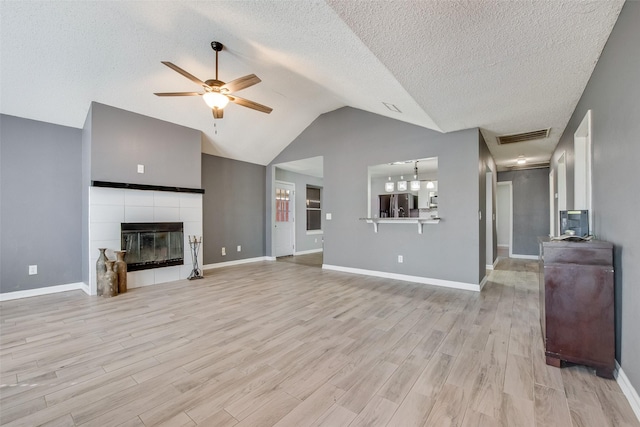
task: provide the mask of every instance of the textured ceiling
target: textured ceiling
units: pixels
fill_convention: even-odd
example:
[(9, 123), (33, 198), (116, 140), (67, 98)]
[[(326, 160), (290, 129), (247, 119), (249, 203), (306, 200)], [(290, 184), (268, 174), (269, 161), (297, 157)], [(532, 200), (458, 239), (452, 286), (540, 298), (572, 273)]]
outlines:
[[(622, 6), (623, 0), (593, 1), (572, 0), (513, 2), (501, 1), (256, 1), (128, 1), (110, 2), (57, 1), (1, 2), (0, 108), (2, 113), (81, 128), (92, 100), (203, 131), (203, 152), (261, 164), (267, 164), (319, 115), (347, 105), (443, 132), (480, 127), (500, 167), (510, 166), (521, 153), (534, 162), (548, 160), (588, 80)], [(227, 47), (220, 55), (220, 80), (228, 81), (254, 72), (264, 81), (237, 94), (275, 109), (268, 115), (234, 105), (225, 108), (225, 118), (214, 122), (203, 101), (197, 97), (157, 98), (152, 92), (195, 91), (199, 87), (159, 62), (170, 61), (203, 80), (214, 77), (214, 54), (209, 45), (215, 39)], [(496, 145), (494, 135), (527, 131), (552, 127), (548, 140), (503, 146)], [(389, 111), (382, 102), (396, 105), (402, 113)]]

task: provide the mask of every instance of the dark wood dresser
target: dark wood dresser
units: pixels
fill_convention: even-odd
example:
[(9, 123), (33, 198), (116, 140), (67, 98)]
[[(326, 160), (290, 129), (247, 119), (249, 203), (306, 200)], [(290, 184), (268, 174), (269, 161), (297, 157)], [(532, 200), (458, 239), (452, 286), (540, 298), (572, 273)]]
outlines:
[(545, 347), (546, 363), (558, 367), (565, 361), (588, 366), (595, 368), (598, 376), (612, 379), (615, 366), (614, 288), (613, 247), (611, 243), (600, 241), (579, 242), (553, 241), (546, 237), (540, 239), (540, 319)]

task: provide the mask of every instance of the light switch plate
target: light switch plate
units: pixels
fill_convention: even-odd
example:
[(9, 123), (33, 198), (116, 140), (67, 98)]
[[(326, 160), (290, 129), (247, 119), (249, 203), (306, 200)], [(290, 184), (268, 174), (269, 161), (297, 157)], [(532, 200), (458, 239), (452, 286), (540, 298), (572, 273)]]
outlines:
[(332, 214), (330, 213), (326, 213), (326, 220), (331, 220), (332, 218)]
[(37, 273), (37, 265), (29, 265), (29, 275), (36, 275)]
[(145, 168), (143, 164), (138, 164), (137, 167), (137, 173), (143, 174)]

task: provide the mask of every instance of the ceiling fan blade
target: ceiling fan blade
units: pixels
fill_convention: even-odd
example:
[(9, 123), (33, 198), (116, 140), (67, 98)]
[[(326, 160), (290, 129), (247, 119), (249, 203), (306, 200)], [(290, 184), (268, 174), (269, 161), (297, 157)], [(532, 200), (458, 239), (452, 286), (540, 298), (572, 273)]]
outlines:
[(236, 79), (225, 84), (221, 88), (222, 90), (226, 89), (228, 93), (232, 93), (249, 87), (261, 82), (261, 79), (254, 74), (252, 74)]
[(202, 95), (205, 93), (193, 92), (170, 92), (168, 93), (153, 93), (157, 96), (195, 96)]
[(239, 105), (269, 114), (273, 109), (267, 106), (260, 104), (256, 102), (241, 98), (234, 96), (228, 96), (229, 100)]
[(212, 111), (214, 119), (222, 119), (223, 117), (223, 109), (219, 108), (215, 107), (217, 108), (213, 108)]
[(204, 87), (209, 87), (209, 86), (199, 79), (188, 72), (177, 66), (176, 65), (166, 61), (161, 61), (162, 63), (163, 64), (184, 76), (185, 77), (189, 79), (195, 83), (200, 85)]

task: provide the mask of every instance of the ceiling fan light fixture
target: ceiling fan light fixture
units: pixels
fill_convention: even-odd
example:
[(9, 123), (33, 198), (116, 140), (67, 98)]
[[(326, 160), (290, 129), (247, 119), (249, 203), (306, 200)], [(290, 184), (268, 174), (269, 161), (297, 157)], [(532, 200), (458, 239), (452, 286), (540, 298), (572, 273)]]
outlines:
[(208, 92), (203, 95), (204, 102), (212, 109), (214, 108), (223, 109), (229, 102), (229, 98), (226, 96), (218, 92)]
[(235, 96), (235, 92), (245, 89), (262, 81), (254, 74), (250, 74), (236, 79), (226, 83), (218, 79), (218, 53), (224, 49), (221, 43), (214, 41), (210, 44), (215, 53), (216, 58), (215, 65), (215, 79), (210, 79), (203, 81), (183, 69), (172, 63), (167, 61), (160, 61), (165, 65), (203, 88), (205, 92), (173, 92), (153, 93), (157, 96), (203, 96), (203, 99), (212, 112), (214, 119), (222, 119), (224, 109), (229, 102), (267, 114), (271, 113), (273, 109), (262, 104)]

